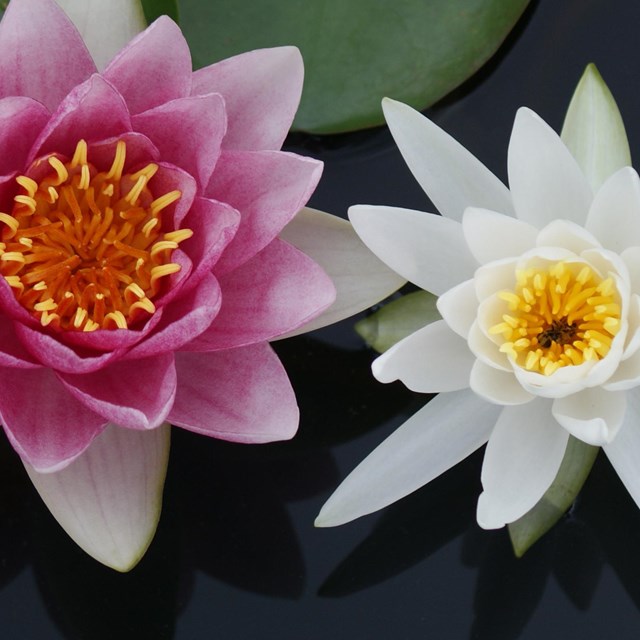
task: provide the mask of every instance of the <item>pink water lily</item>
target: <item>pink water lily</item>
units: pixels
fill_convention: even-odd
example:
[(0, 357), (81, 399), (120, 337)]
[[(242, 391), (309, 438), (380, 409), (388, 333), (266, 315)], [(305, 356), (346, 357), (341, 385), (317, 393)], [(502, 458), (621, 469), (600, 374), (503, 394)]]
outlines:
[[(298, 49), (287, 47), (247, 53), (194, 72), (187, 44), (176, 24), (164, 16), (136, 37), (99, 72), (79, 32), (53, 0), (12, 0), (0, 25), (0, 341), (0, 415), (6, 433), (48, 506), (72, 537), (95, 558), (118, 569), (129, 569), (146, 549), (158, 519), (169, 444), (167, 423), (208, 435), (247, 444), (291, 438), (298, 427), (298, 409), (287, 375), (267, 341), (303, 326), (333, 303), (336, 289), (324, 270), (303, 252), (277, 237), (289, 222), (292, 241), (305, 242), (305, 231), (314, 225), (327, 230), (326, 214), (304, 212), (304, 219), (293, 221), (315, 188), (323, 169), (318, 161), (280, 151), (300, 99), (304, 69)], [(373, 300), (346, 301), (343, 296), (328, 321), (370, 304)], [(378, 299), (397, 286), (397, 278), (390, 277)]]

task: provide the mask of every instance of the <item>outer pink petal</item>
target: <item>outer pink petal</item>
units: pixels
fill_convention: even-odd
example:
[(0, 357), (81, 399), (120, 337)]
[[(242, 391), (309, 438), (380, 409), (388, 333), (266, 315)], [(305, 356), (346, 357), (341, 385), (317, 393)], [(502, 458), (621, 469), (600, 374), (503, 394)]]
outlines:
[(10, 441), (23, 460), (41, 472), (60, 470), (82, 453), (102, 430), (107, 422), (104, 418), (96, 414), (71, 397), (49, 369), (24, 370), (1, 367), (0, 372), (0, 412), (3, 425)]
[(20, 170), (25, 165), (28, 153), (33, 143), (46, 123), (50, 116), (48, 110), (40, 103), (30, 98), (24, 97), (8, 97), (0, 100), (0, 175), (10, 171)]
[(152, 429), (158, 427), (166, 418), (173, 403), (176, 387), (176, 372), (172, 354), (163, 354), (155, 357), (115, 363), (95, 373), (82, 375), (68, 374), (59, 374), (60, 379), (71, 395), (88, 408), (108, 420), (123, 427), (137, 429)]
[(260, 344), (208, 354), (180, 353), (175, 356), (178, 373), (178, 390), (174, 405), (169, 415), (169, 422), (195, 432), (226, 440), (245, 443), (261, 443), (292, 438), (297, 429), (299, 414), (294, 394), (285, 371), (277, 357), (268, 344)]
[(116, 86), (125, 99), (132, 114), (136, 114), (174, 99), (190, 95), (192, 68), (189, 48), (178, 26), (166, 16), (162, 16), (149, 27), (130, 42), (113, 60), (106, 68), (103, 75)]
[(91, 351), (80, 349), (76, 350), (59, 342), (53, 337), (41, 331), (32, 329), (23, 324), (15, 323), (15, 330), (18, 338), (27, 351), (31, 354), (33, 358), (42, 364), (57, 371), (71, 373), (89, 373), (103, 368), (112, 361), (120, 357), (118, 351), (101, 354)]
[(10, 3), (0, 24), (0, 97), (15, 95), (30, 97), (42, 103), (50, 110), (54, 110), (69, 91), (97, 70), (80, 35), (71, 22), (53, 0), (19, 0)]
[(229, 131), (223, 143), (225, 148), (246, 150), (255, 149), (274, 150), (280, 148), (295, 116), (301, 95), (304, 72), (302, 58), (298, 49), (293, 46), (252, 51), (236, 56), (199, 70), (193, 74), (193, 94), (217, 92), (224, 96), (229, 120)]
[(165, 310), (162, 321), (152, 336), (135, 347), (126, 355), (126, 359), (135, 359), (176, 350), (206, 330), (218, 313), (222, 299), (219, 284), (213, 275), (208, 274), (195, 289), (176, 300), (169, 306)]
[(125, 102), (115, 88), (98, 75), (93, 75), (89, 80), (75, 88), (63, 101), (39, 136), (31, 152), (29, 160), (50, 152), (55, 152), (71, 157), (79, 140), (83, 139), (89, 142), (118, 136), (131, 130), (131, 123)]
[(135, 116), (132, 119), (134, 129), (148, 136), (159, 149), (163, 160), (174, 164), (184, 169), (196, 178), (203, 189), (208, 184), (219, 156), (221, 143), (226, 131), (226, 120), (224, 99), (218, 94), (210, 94), (203, 96), (182, 98), (164, 104)]
[(208, 197), (228, 203), (242, 213), (242, 220), (235, 238), (216, 267), (217, 274), (232, 270), (248, 260), (271, 242), (282, 229), (305, 204), (315, 188), (321, 176), (322, 162), (288, 153), (268, 151), (251, 152), (223, 151), (206, 193)]
[(331, 304), (335, 298), (335, 289), (332, 282), (322, 269), (306, 255), (283, 241), (276, 239), (252, 259), (236, 270), (219, 279), (222, 290), (222, 308), (212, 324), (206, 331), (187, 346), (186, 350), (207, 351), (233, 348), (268, 340), (298, 327), (314, 317)]

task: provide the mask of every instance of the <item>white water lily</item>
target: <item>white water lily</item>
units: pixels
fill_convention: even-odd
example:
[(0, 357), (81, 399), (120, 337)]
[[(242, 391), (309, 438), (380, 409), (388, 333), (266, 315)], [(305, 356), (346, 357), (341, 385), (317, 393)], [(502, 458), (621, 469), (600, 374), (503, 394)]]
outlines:
[(631, 460), (640, 447), (640, 295), (640, 177), (631, 167), (623, 125), (613, 99), (593, 67), (589, 67), (574, 96), (561, 138), (531, 110), (521, 108), (516, 116), (508, 152), (509, 190), (474, 157), (428, 119), (407, 106), (387, 99), (383, 103), (387, 123), (408, 165), (442, 215), (386, 207), (358, 206), (350, 208), (350, 218), (362, 240), (389, 266), (415, 284), (439, 296), (437, 305), (442, 317), (396, 344), (373, 363), (373, 373), (382, 383), (399, 379), (414, 391), (441, 394), (397, 430), (354, 470), (323, 507), (316, 525), (333, 526), (381, 508), (427, 483), (488, 441), (482, 469), (483, 492), (478, 501), (477, 522), (486, 529), (503, 527), (529, 512), (552, 484), (563, 459), (570, 434), (586, 443), (602, 447), (633, 497), (640, 503), (640, 475)]

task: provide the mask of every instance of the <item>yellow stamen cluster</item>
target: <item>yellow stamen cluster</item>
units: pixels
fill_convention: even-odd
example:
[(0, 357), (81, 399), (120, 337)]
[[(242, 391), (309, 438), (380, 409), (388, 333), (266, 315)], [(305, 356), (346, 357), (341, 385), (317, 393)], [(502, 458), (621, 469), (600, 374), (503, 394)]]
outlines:
[(508, 354), (512, 361), (530, 371), (549, 376), (561, 367), (581, 364), (587, 361), (595, 361), (607, 356), (614, 336), (619, 332), (621, 308), (614, 281), (611, 277), (603, 279), (587, 265), (561, 261), (544, 268), (529, 268), (516, 271), (516, 285), (513, 291), (502, 291), (498, 295), (509, 311), (501, 316), (503, 321), (489, 328), (489, 334), (503, 340), (499, 350)]
[(171, 261), (171, 255), (181, 242), (192, 236), (190, 228), (163, 232), (162, 211), (181, 197), (181, 191), (174, 190), (154, 198), (148, 184), (159, 168), (151, 163), (132, 174), (123, 174), (126, 156), (126, 143), (121, 140), (117, 142), (111, 167), (108, 171), (99, 171), (87, 161), (87, 143), (80, 139), (70, 162), (64, 162), (54, 154), (38, 161), (33, 166), (33, 175), (41, 175), (43, 162), (47, 164), (44, 178), (37, 181), (24, 175), (18, 177), (19, 193), (15, 196), (12, 213), (0, 213), (0, 222), (3, 226), (0, 247), (0, 272), (13, 290), (17, 300), (46, 326), (67, 330), (124, 329), (155, 312), (154, 298), (162, 288), (163, 278), (180, 270), (180, 265)]

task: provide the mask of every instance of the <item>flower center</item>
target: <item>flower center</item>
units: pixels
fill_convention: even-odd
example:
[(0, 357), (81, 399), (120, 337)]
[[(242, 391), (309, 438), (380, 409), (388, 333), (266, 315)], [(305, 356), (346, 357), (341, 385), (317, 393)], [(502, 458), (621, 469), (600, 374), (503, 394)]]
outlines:
[(159, 168), (152, 162), (133, 174), (123, 174), (127, 145), (121, 140), (117, 142), (111, 167), (108, 171), (99, 171), (87, 161), (87, 143), (80, 139), (71, 160), (65, 163), (54, 154), (33, 164), (34, 173), (41, 173), (43, 163), (47, 163), (44, 176), (39, 182), (25, 175), (16, 178), (21, 192), (15, 196), (12, 214), (0, 213), (0, 220), (4, 225), (0, 247), (0, 272), (12, 289), (18, 301), (45, 325), (65, 330), (124, 329), (156, 312), (152, 300), (162, 288), (163, 278), (179, 271), (181, 266), (171, 261), (171, 255), (181, 242), (192, 236), (190, 228), (163, 232), (162, 211), (181, 197), (181, 191), (174, 190), (154, 198), (148, 184)]
[(489, 334), (502, 337), (500, 351), (507, 353), (514, 362), (528, 370), (549, 376), (561, 367), (581, 364), (586, 361), (599, 360), (607, 355), (614, 337), (620, 329), (620, 316), (621, 310), (614, 282), (611, 277), (603, 279), (587, 265), (560, 261), (545, 268), (530, 268), (516, 271), (516, 285), (513, 291), (500, 291), (497, 296), (505, 302), (509, 312), (502, 315), (502, 322), (489, 327)]

